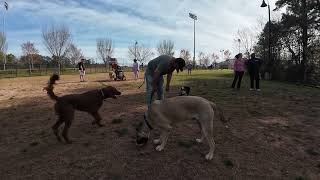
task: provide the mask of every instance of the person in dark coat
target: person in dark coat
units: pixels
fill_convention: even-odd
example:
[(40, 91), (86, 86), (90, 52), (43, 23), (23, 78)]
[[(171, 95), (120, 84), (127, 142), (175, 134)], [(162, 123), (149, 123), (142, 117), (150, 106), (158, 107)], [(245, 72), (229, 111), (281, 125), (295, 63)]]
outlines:
[(260, 78), (259, 76), (260, 68), (262, 64), (262, 60), (258, 58), (256, 58), (254, 52), (253, 54), (252, 52), (251, 57), (247, 62), (247, 69), (250, 76), (250, 90), (255, 90), (260, 91), (260, 83), (259, 85)]

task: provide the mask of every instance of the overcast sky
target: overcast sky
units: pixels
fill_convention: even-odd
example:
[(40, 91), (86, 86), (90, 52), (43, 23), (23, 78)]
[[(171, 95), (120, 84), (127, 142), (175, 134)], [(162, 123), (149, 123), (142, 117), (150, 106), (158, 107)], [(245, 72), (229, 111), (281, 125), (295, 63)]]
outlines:
[[(196, 21), (196, 52), (202, 51), (208, 53), (218, 53), (222, 49), (229, 49), (234, 52), (234, 36), (238, 29), (246, 27), (255, 28), (258, 23), (258, 19), (267, 21), (267, 8), (260, 8), (262, 0), (7, 0), (10, 9), (6, 12), (6, 32), (8, 40), (8, 53), (12, 53), (17, 56), (21, 56), (21, 44), (28, 41), (34, 42), (41, 54), (48, 55), (48, 54), (42, 43), (41, 35), (42, 27), (54, 24), (63, 24), (68, 26), (71, 30), (73, 43), (81, 48), (85, 56), (91, 58), (96, 58), (96, 39), (103, 37), (112, 38), (115, 44), (115, 57), (125, 60), (128, 60), (128, 46), (134, 44), (136, 39), (139, 43), (152, 48), (156, 47), (157, 43), (161, 40), (167, 39), (175, 42), (176, 56), (182, 47), (193, 51), (193, 21), (188, 16), (189, 12), (195, 13), (198, 17), (198, 21)], [(270, 0), (271, 9), (274, 9), (276, 0)]]

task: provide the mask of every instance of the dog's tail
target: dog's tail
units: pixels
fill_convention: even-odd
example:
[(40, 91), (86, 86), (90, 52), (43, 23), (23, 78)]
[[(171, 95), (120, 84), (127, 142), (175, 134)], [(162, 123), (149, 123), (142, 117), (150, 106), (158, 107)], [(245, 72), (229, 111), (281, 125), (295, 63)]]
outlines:
[(46, 90), (48, 95), (51, 99), (56, 101), (58, 98), (59, 97), (55, 95), (53, 91), (55, 82), (60, 79), (59, 75), (55, 74), (53, 74), (50, 78), (48, 82), (48, 86), (43, 88), (43, 90)]
[(215, 103), (211, 102), (210, 103), (210, 104), (212, 108), (214, 111), (215, 112), (217, 112), (220, 118), (220, 121), (224, 123), (226, 123), (227, 122), (225, 118), (224, 114), (221, 108), (216, 105)]

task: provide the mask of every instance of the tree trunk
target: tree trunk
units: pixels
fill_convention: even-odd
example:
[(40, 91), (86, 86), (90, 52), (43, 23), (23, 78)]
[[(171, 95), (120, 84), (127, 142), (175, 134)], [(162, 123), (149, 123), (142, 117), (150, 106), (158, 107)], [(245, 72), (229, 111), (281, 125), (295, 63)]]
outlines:
[(302, 63), (303, 77), (303, 81), (306, 82), (308, 78), (307, 79), (308, 61), (307, 57), (308, 53), (308, 26), (307, 22), (308, 18), (307, 15), (307, 11), (306, 0), (302, 0), (302, 16), (301, 20), (302, 32), (302, 42), (303, 46), (302, 59)]
[(32, 69), (31, 60), (29, 60), (29, 75), (30, 77), (32, 73)]
[(61, 64), (60, 57), (58, 57), (58, 74), (61, 75)]

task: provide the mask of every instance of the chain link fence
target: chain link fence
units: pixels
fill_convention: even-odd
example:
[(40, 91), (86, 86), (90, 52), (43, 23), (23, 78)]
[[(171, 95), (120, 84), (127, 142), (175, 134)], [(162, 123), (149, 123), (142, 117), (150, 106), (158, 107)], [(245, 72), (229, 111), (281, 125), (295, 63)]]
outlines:
[[(0, 74), (0, 78), (7, 78), (24, 77), (39, 76), (43, 76), (50, 75), (54, 73), (58, 73), (59, 71), (58, 67), (53, 67), (47, 64), (35, 64), (30, 69), (29, 65), (17, 64), (6, 64), (4, 69), (4, 64), (0, 64), (0, 69), (1, 67)], [(109, 72), (109, 69), (103, 64), (86, 64), (85, 66), (87, 75), (88, 74), (99, 73), (104, 73)], [(76, 74), (79, 72), (78, 67), (62, 67), (60, 73), (61, 75), (68, 74)]]

